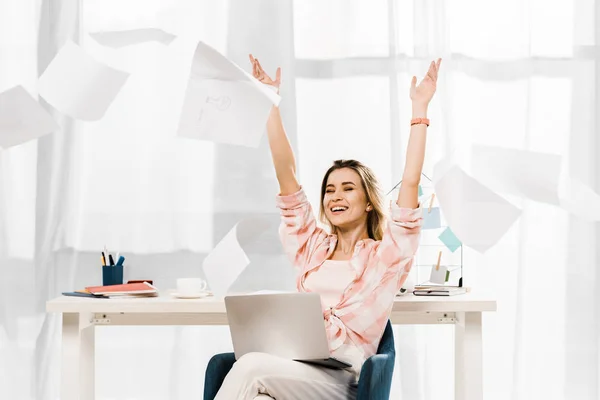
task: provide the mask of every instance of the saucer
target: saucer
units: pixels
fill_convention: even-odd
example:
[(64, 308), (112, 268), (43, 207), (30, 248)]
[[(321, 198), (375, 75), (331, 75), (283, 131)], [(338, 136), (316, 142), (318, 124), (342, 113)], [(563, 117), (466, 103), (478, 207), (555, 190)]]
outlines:
[(175, 298), (186, 299), (197, 299), (207, 297), (211, 295), (209, 292), (203, 292), (191, 294), (180, 294), (176, 292), (170, 294)]

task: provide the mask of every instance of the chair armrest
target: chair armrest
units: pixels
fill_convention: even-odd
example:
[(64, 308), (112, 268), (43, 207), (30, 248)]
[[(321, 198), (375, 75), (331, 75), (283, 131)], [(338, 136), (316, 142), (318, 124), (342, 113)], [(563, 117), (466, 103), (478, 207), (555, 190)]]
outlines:
[(213, 400), (220, 388), (227, 374), (228, 374), (236, 360), (234, 353), (223, 353), (214, 355), (209, 361), (205, 374), (204, 391), (204, 400)]

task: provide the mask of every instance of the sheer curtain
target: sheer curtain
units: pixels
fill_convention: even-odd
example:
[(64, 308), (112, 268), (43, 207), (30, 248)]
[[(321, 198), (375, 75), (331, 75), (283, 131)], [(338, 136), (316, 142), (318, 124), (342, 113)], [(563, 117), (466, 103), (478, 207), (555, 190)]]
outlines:
[[(431, 58), (444, 57), (438, 91), (431, 106), (425, 174), (429, 176), (436, 161), (451, 154), (468, 162), (470, 146), (480, 144), (555, 154), (567, 161), (571, 175), (598, 191), (600, 184), (599, 144), (596, 123), (598, 81), (598, 12), (592, 0), (555, 1), (517, 0), (499, 2), (453, 1), (319, 1), (232, 0), (220, 2), (184, 0), (126, 1), (49, 1), (0, 3), (0, 92), (20, 83), (35, 96), (38, 76), (67, 38), (75, 41), (97, 59), (132, 75), (102, 121), (83, 123), (55, 114), (63, 129), (46, 138), (0, 152), (0, 397), (20, 399), (58, 399), (60, 319), (44, 312), (44, 302), (62, 292), (101, 281), (97, 252), (105, 245), (128, 256), (126, 279), (152, 278), (162, 290), (173, 286), (177, 277), (202, 276), (201, 264), (208, 251), (242, 218), (258, 215), (277, 218), (273, 198), (278, 189), (265, 138), (256, 150), (177, 138), (174, 134), (195, 43), (201, 39), (245, 67), (249, 51), (257, 55), (268, 71), (283, 67), (282, 115), (298, 159), (300, 180), (316, 206), (321, 176), (334, 158), (357, 158), (373, 168), (387, 190), (401, 178), (409, 130), (410, 106), (408, 91), (411, 75), (421, 76)], [(522, 216), (496, 246), (483, 255), (465, 248), (463, 274), (467, 285), (496, 293), (499, 312), (484, 316), (484, 388), (487, 399), (594, 399), (598, 397), (598, 285), (596, 275), (600, 238), (597, 225), (574, 217), (556, 207), (516, 197), (506, 197), (524, 211)], [(166, 399), (201, 398), (204, 369), (212, 353), (231, 350), (227, 327), (114, 327), (97, 329), (97, 399)], [(449, 400), (453, 395), (453, 339), (451, 326), (395, 327), (398, 354), (391, 398)], [(249, 249), (251, 264), (236, 283), (238, 289), (292, 288), (293, 275), (272, 231)], [(89, 37), (90, 32), (159, 27), (178, 36), (168, 47), (151, 42), (119, 49), (104, 48)]]

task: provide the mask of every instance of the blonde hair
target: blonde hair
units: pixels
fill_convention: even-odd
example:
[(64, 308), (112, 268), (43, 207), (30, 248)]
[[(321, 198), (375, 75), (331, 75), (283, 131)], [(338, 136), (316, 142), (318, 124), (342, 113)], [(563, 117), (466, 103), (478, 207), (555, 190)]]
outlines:
[(326, 216), (323, 201), (326, 191), (327, 181), (330, 174), (337, 169), (348, 168), (353, 170), (360, 176), (363, 188), (366, 194), (367, 201), (372, 207), (367, 216), (367, 228), (369, 238), (376, 240), (381, 240), (383, 236), (385, 221), (385, 215), (383, 211), (384, 198), (381, 191), (379, 183), (372, 170), (358, 161), (354, 160), (336, 160), (330, 168), (326, 172), (321, 185), (321, 196), (319, 217), (323, 223), (330, 227), (332, 234), (335, 230), (335, 226), (333, 226)]

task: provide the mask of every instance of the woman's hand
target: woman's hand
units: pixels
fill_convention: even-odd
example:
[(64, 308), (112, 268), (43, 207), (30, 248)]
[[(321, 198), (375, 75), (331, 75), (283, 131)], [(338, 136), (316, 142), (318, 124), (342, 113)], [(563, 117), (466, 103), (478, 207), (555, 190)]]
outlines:
[(436, 86), (439, 68), (441, 61), (441, 57), (436, 62), (432, 61), (426, 76), (418, 85), (416, 85), (417, 79), (414, 75), (411, 82), (410, 97), (413, 103), (417, 105), (426, 107), (432, 98), (436, 90)]
[(281, 69), (279, 66), (276, 71), (276, 79), (274, 80), (268, 75), (264, 71), (259, 61), (250, 54), (249, 55), (250, 61), (253, 66), (253, 76), (258, 80), (267, 85), (273, 86), (277, 89), (277, 93), (279, 93), (279, 89), (281, 82)]

